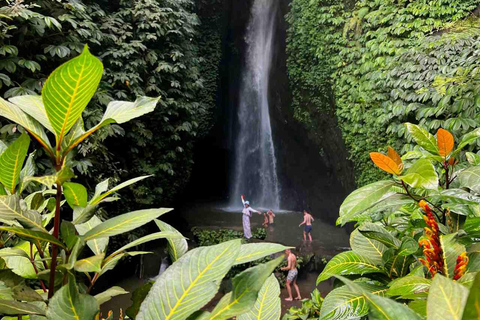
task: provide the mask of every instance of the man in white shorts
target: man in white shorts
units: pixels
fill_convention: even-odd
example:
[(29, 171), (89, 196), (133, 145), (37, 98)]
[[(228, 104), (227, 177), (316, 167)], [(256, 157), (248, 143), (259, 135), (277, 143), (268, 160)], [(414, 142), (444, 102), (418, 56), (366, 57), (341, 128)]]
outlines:
[(287, 301), (293, 301), (292, 294), (291, 286), (292, 282), (297, 294), (297, 296), (294, 300), (302, 300), (301, 295), (299, 289), (299, 288), (296, 282), (298, 274), (298, 271), (296, 267), (296, 256), (292, 253), (290, 249), (286, 249), (285, 252), (287, 259), (288, 262), (287, 267), (281, 268), (281, 270), (288, 271), (287, 279), (286, 284), (289, 297), (284, 300)]

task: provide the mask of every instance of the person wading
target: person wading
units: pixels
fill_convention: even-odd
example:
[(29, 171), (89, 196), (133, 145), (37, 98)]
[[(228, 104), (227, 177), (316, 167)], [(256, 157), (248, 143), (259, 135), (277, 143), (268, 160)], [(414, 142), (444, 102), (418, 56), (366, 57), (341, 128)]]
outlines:
[(250, 207), (250, 205), (249, 201), (245, 201), (245, 199), (244, 195), (241, 196), (242, 202), (244, 207), (242, 211), (243, 215), (242, 220), (243, 224), (244, 236), (247, 240), (248, 239), (252, 238), (252, 236), (250, 224), (250, 216), (251, 218), (253, 212), (257, 213), (261, 216), (261, 212), (254, 209)]
[(292, 282), (298, 296), (294, 299), (297, 300), (302, 300), (299, 288), (296, 281), (298, 275), (298, 271), (296, 267), (296, 256), (292, 253), (290, 249), (286, 249), (285, 252), (287, 259), (288, 262), (287, 267), (280, 268), (282, 269), (280, 270), (287, 271), (288, 269), (288, 273), (286, 283), (287, 289), (289, 296), (288, 298), (285, 298), (285, 301), (291, 301), (293, 300), (291, 286)]

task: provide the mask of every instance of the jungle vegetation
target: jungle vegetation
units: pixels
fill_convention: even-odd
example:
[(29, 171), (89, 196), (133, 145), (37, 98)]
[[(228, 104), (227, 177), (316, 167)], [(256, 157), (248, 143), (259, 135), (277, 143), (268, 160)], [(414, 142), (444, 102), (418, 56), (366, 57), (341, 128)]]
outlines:
[(380, 178), (382, 174), (370, 166), (368, 155), (372, 150), (386, 151), (385, 146), (390, 145), (406, 151), (412, 150), (413, 144), (403, 144), (403, 138), (412, 139), (402, 123), (409, 122), (420, 124), (429, 130), (446, 129), (459, 136), (479, 126), (478, 58), (480, 23), (477, 9), (480, 5), (478, 0), (431, 1), (387, 0), (363, 1), (293, 0), (287, 19), (289, 26), (287, 43), (289, 76), (293, 95), (293, 106), (296, 118), (311, 131), (319, 131), (318, 126), (322, 118), (335, 113), (354, 166), (357, 184), (361, 186)]

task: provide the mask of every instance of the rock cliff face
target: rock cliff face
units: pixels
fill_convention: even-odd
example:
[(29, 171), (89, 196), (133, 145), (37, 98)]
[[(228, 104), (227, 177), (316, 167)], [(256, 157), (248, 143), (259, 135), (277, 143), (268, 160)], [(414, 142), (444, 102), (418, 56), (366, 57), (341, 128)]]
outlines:
[[(288, 26), (284, 18), (289, 8), (289, 0), (279, 0), (280, 4), (277, 20), (274, 60), (272, 66), (269, 94), (271, 120), (277, 160), (278, 172), (281, 188), (281, 207), (290, 210), (311, 210), (315, 216), (334, 221), (338, 214), (338, 208), (344, 198), (354, 187), (353, 171), (344, 145), (334, 112), (326, 113), (316, 132), (308, 132), (293, 117), (286, 61), (286, 31)], [(244, 62), (245, 44), (244, 37), (252, 0), (245, 1), (223, 0), (223, 23), (218, 26), (222, 36), (222, 57), (219, 68), (219, 82), (217, 99), (218, 107), (215, 116), (215, 125), (210, 135), (197, 145), (196, 163), (187, 197), (191, 199), (226, 200), (229, 188), (235, 134), (232, 130), (239, 99), (239, 87), (242, 67)]]

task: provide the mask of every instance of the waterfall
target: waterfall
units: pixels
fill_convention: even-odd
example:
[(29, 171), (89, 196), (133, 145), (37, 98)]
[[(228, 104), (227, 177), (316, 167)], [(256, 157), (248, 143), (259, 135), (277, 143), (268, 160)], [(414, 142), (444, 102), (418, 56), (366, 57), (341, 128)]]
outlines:
[(240, 195), (244, 193), (254, 207), (277, 209), (280, 207), (279, 185), (276, 168), (276, 160), (270, 120), (268, 95), (270, 71), (273, 53), (275, 22), (278, 0), (255, 0), (251, 10), (251, 15), (246, 35), (247, 51), (245, 65), (242, 75), (240, 91), (240, 100), (237, 114), (238, 122), (235, 145), (234, 176), (230, 197), (232, 206), (236, 207), (240, 205)]

